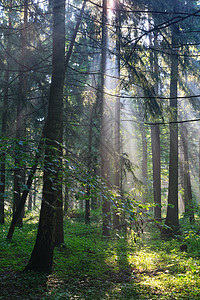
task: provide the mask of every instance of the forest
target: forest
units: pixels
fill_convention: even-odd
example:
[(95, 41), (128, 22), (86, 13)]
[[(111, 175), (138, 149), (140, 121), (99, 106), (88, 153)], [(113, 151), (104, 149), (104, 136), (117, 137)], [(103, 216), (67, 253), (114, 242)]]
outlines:
[(190, 0), (82, 0), (0, 0), (0, 7), (0, 229), (0, 299), (71, 299), (102, 300), (106, 299), (137, 300), (147, 299), (200, 300), (200, 126), (200, 1)]

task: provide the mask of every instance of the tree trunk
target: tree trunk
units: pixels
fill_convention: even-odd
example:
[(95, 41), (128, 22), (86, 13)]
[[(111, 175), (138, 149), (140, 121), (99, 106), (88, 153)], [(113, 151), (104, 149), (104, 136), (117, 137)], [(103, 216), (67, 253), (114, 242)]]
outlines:
[(28, 178), (26, 184), (27, 188), (23, 191), (20, 201), (20, 202), (13, 216), (9, 230), (8, 235), (7, 233), (7, 238), (11, 240), (14, 232), (15, 227), (17, 223), (17, 221), (21, 214), (24, 208), (27, 197), (32, 184), (33, 178), (35, 173), (37, 169), (37, 165), (40, 158), (41, 153), (43, 146), (43, 141), (41, 138), (38, 148), (38, 152), (36, 153), (35, 160), (34, 164), (29, 173)]
[(152, 125), (151, 128), (151, 135), (152, 151), (153, 171), (153, 181), (154, 201), (155, 206), (154, 210), (154, 218), (156, 219), (160, 219), (161, 217), (161, 174), (160, 155), (160, 132), (159, 125)]
[(181, 198), (179, 210), (181, 212), (185, 212), (185, 203), (184, 196), (185, 198), (184, 192), (185, 188), (184, 179), (184, 159), (182, 147), (181, 146), (180, 151), (179, 158), (180, 156), (179, 163), (179, 171), (180, 175), (179, 173), (181, 192)]
[[(7, 40), (7, 45), (6, 49), (7, 53), (7, 68), (5, 72), (5, 83), (4, 92), (3, 103), (2, 122), (2, 130), (1, 134), (2, 138), (6, 137), (7, 136), (8, 110), (8, 96), (9, 86), (10, 62), (9, 64), (10, 43), (9, 34)], [(0, 224), (3, 224), (5, 220), (4, 219), (4, 200), (5, 196), (6, 178), (6, 170), (5, 172), (6, 164), (6, 154), (4, 153), (1, 158), (1, 176), (0, 195)], [(8, 23), (8, 27), (11, 28), (11, 16), (10, 16), (12, 9), (12, 4), (10, 4), (9, 14)]]
[(170, 123), (170, 146), (169, 169), (169, 180), (168, 195), (168, 199), (167, 214), (165, 224), (171, 228), (167, 233), (172, 233), (177, 231), (179, 227), (178, 210), (178, 135), (177, 114), (177, 93), (178, 71), (178, 47), (177, 43), (178, 35), (178, 25), (176, 24), (172, 26), (171, 62), (170, 88), (170, 95), (171, 121), (175, 123)]
[[(89, 127), (88, 144), (88, 169), (88, 180), (90, 180), (89, 178), (91, 177), (92, 173), (92, 162), (93, 164), (92, 156), (93, 152), (92, 154), (93, 133), (93, 124), (94, 114), (96, 110), (97, 104), (97, 99), (94, 104), (90, 105), (89, 109), (90, 109)], [(90, 224), (90, 214), (91, 208), (95, 208), (93, 207), (92, 206), (94, 199), (95, 196), (91, 194), (91, 192), (90, 181), (87, 185), (86, 195), (85, 206), (85, 222), (86, 224)], [(92, 71), (93, 72), (95, 73), (96, 65), (97, 61), (96, 56), (97, 55), (93, 52), (93, 56)], [(92, 84), (93, 88), (96, 88), (95, 76), (93, 73), (92, 78)], [(94, 49), (93, 51), (95, 51), (95, 47)], [(92, 93), (93, 95), (93, 91), (91, 91)]]
[(142, 201), (144, 202), (142, 203), (147, 203), (147, 192), (148, 188), (147, 185), (148, 177), (147, 160), (147, 139), (145, 127), (143, 124), (141, 124), (140, 129), (142, 137), (142, 179), (144, 187), (143, 197)]
[(61, 171), (61, 148), (59, 144), (62, 142), (62, 131), (63, 95), (63, 91), (65, 72), (65, 0), (53, 0), (53, 37), (52, 80), (50, 90), (48, 113), (45, 132), (46, 143), (44, 169), (43, 184), (43, 194), (38, 231), (35, 245), (29, 262), (26, 269), (31, 270), (47, 272), (50, 272), (52, 268), (53, 258), (53, 254), (55, 243), (55, 236), (56, 224), (57, 210), (62, 214), (62, 192)]
[(28, 205), (28, 209), (29, 211), (32, 210), (33, 198), (33, 193), (31, 189), (29, 192)]
[[(93, 134), (92, 130), (93, 120), (93, 108), (91, 108), (90, 111), (89, 128), (88, 145), (88, 177), (88, 181), (91, 175), (91, 168), (92, 144), (92, 138)], [(90, 185), (88, 182), (87, 187), (86, 195), (85, 206), (85, 222), (86, 224), (90, 224), (90, 200), (91, 194)]]
[[(120, 52), (121, 44), (120, 46), (121, 40), (121, 20), (119, 6), (117, 0), (116, 3), (116, 51), (117, 55), (115, 57), (115, 66), (116, 88), (115, 88), (117, 96), (115, 98), (115, 112), (114, 119), (115, 117), (114, 130), (114, 152), (115, 156), (114, 165), (114, 187), (117, 189), (118, 197), (121, 197), (120, 182), (121, 167), (120, 160), (121, 141), (120, 140), (120, 109), (121, 111), (120, 104)], [(113, 222), (114, 228), (119, 228), (120, 223), (120, 219), (119, 214), (117, 207), (114, 210)], [(118, 203), (115, 204), (118, 205)]]
[(64, 192), (64, 213), (67, 213), (69, 208), (69, 190), (67, 185), (65, 183)]
[[(24, 12), (23, 27), (21, 31), (21, 57), (19, 67), (19, 93), (17, 101), (17, 106), (16, 129), (16, 149), (15, 160), (14, 183), (14, 204), (13, 215), (19, 205), (20, 201), (21, 193), (21, 184), (24, 183), (23, 180), (25, 177), (24, 171), (21, 164), (21, 158), (24, 146), (22, 145), (20, 140), (24, 137), (22, 132), (25, 131), (25, 122), (23, 116), (23, 108), (25, 101), (25, 89), (26, 85), (25, 81), (26, 81), (24, 72), (25, 70), (24, 66), (25, 64), (25, 52), (27, 40), (27, 28), (28, 6), (28, 0), (24, 0)], [(16, 222), (19, 227), (23, 226), (22, 216), (23, 218), (23, 211)]]
[[(56, 206), (55, 213), (55, 220), (56, 218), (55, 225), (54, 242), (54, 246), (59, 246), (64, 243), (64, 239), (63, 220), (63, 208), (64, 210), (63, 203), (63, 150), (61, 144), (58, 150), (58, 172), (57, 170), (58, 189), (56, 197), (56, 201), (55, 206)], [(60, 136), (58, 134), (58, 142), (63, 145), (63, 113), (62, 111), (61, 117), (61, 127), (59, 128)], [(62, 101), (62, 109), (63, 111), (64, 106), (63, 103), (63, 99)], [(65, 73), (63, 76), (63, 82), (65, 78)], [(63, 97), (63, 87), (62, 89), (62, 99)]]
[[(110, 118), (109, 111), (110, 109), (107, 100), (105, 96), (105, 80), (106, 72), (107, 50), (107, 42), (108, 38), (107, 27), (107, 0), (103, 0), (102, 26), (102, 50), (101, 73), (101, 105), (102, 109), (101, 116), (101, 177), (108, 188), (110, 185), (110, 155), (109, 151), (110, 137)], [(102, 201), (103, 225), (103, 232), (102, 232), (104, 236), (109, 236), (110, 232), (109, 228), (111, 222), (110, 203), (109, 199), (103, 194)]]
[(33, 189), (33, 204), (35, 208), (36, 205), (37, 191), (37, 180), (35, 177), (33, 185), (34, 186)]
[(188, 133), (186, 125), (183, 124), (183, 122), (180, 126), (183, 153), (184, 158), (183, 165), (183, 175), (184, 191), (184, 195), (185, 211), (185, 215), (190, 218), (190, 222), (194, 222), (194, 208), (192, 198), (192, 192), (190, 176), (189, 164), (188, 145)]
[[(160, 130), (159, 125), (152, 125), (151, 128), (151, 135), (152, 153), (153, 175), (153, 186), (154, 202), (155, 206), (154, 211), (154, 218), (156, 219), (160, 219), (161, 217), (161, 169), (160, 148)], [(159, 75), (158, 56), (158, 52), (154, 52), (150, 54), (151, 60), (151, 64), (152, 74), (154, 74), (154, 86), (155, 96), (157, 96), (159, 92)], [(150, 35), (150, 42), (152, 47), (158, 48), (158, 33), (154, 32), (153, 34), (154, 40), (152, 40), (151, 32)], [(153, 15), (155, 21), (155, 27), (157, 24), (157, 19), (155, 15)]]

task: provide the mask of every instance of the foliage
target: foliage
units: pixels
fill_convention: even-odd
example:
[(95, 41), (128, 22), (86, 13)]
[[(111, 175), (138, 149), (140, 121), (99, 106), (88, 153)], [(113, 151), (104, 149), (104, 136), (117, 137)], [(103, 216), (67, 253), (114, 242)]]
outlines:
[(85, 225), (76, 218), (65, 220), (65, 244), (56, 249), (54, 256), (54, 267), (51, 275), (40, 274), (32, 272), (22, 272), (27, 262), (34, 244), (38, 220), (37, 214), (30, 212), (24, 220), (24, 225), (22, 229), (17, 228), (13, 241), (6, 241), (7, 225), (3, 225), (0, 234), (0, 252), (2, 256), (0, 263), (0, 284), (1, 292), (0, 299), (86, 299), (90, 300), (111, 299), (141, 299), (199, 299), (200, 287), (199, 273), (200, 269), (200, 261), (193, 250), (198, 245), (192, 245), (192, 235), (187, 239), (188, 247), (188, 252), (180, 252), (180, 246), (187, 235), (183, 234), (183, 239), (177, 238), (165, 241), (160, 239), (160, 234), (154, 224), (145, 227), (145, 235), (139, 238), (136, 244), (133, 240), (131, 230), (126, 237), (123, 232), (113, 233), (110, 238), (102, 237), (100, 228), (94, 218), (91, 226)]

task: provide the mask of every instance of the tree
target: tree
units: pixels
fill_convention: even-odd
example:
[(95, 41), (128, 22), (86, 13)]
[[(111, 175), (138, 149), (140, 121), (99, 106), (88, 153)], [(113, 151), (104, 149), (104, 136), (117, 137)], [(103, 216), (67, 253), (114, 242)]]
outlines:
[[(173, 24), (171, 30), (172, 37), (171, 44), (171, 63), (170, 86), (170, 100), (171, 116), (170, 121), (174, 122), (169, 125), (170, 129), (170, 146), (169, 169), (169, 180), (168, 195), (168, 199), (167, 214), (165, 223), (170, 229), (166, 231), (169, 233), (177, 230), (179, 226), (178, 209), (178, 135), (177, 112), (177, 95), (178, 73), (178, 38), (179, 28), (177, 24)], [(174, 3), (174, 11), (176, 8), (177, 3)]]
[[(117, 197), (121, 197), (121, 186), (120, 182), (121, 176), (121, 162), (120, 157), (121, 147), (120, 120), (121, 103), (120, 102), (120, 60), (121, 38), (121, 17), (119, 1), (117, 0), (115, 5), (116, 9), (115, 24), (116, 22), (116, 53), (117, 53), (115, 57), (115, 74), (116, 80), (115, 78), (116, 84), (115, 92), (116, 94), (114, 108), (114, 120), (115, 118), (114, 125), (114, 187), (116, 188), (118, 196)], [(117, 208), (118, 207), (114, 208), (113, 225), (114, 227), (119, 228), (120, 222), (119, 213)], [(115, 204), (118, 205), (118, 203)]]
[[(110, 139), (111, 137), (110, 132), (111, 128), (110, 117), (110, 109), (105, 91), (106, 66), (107, 58), (108, 53), (107, 52), (108, 39), (107, 24), (108, 19), (107, 16), (107, 0), (103, 0), (102, 23), (102, 51), (101, 56), (102, 54), (101, 63), (101, 176), (104, 182), (108, 188), (111, 184), (110, 179)], [(111, 220), (110, 209), (110, 202), (107, 196), (103, 194), (102, 198), (102, 202), (103, 224), (103, 236), (109, 236), (109, 228)]]
[(151, 135), (152, 151), (153, 171), (153, 181), (154, 201), (155, 206), (154, 211), (154, 218), (156, 219), (160, 219), (161, 217), (161, 172), (160, 153), (160, 132), (159, 125), (151, 125)]
[(147, 192), (148, 186), (147, 188), (148, 180), (148, 168), (147, 164), (148, 160), (147, 147), (147, 138), (146, 129), (143, 123), (141, 123), (140, 128), (142, 140), (142, 179), (144, 187), (143, 199), (143, 203), (146, 203), (147, 201)]
[(53, 258), (53, 252), (55, 244), (55, 227), (57, 214), (56, 211), (57, 209), (61, 210), (62, 196), (61, 186), (62, 186), (60, 174), (61, 174), (61, 153), (62, 153), (60, 144), (62, 141), (62, 127), (63, 99), (63, 90), (65, 74), (65, 0), (53, 0), (53, 42), (52, 73), (52, 79), (50, 89), (49, 103), (47, 119), (45, 125), (45, 156), (43, 182), (43, 196), (38, 231), (35, 245), (29, 262), (25, 269), (30, 270), (50, 272), (52, 268)]
[[(15, 160), (14, 183), (14, 198), (13, 213), (15, 212), (20, 202), (21, 190), (21, 186), (25, 179), (25, 172), (22, 168), (22, 162), (21, 164), (22, 157), (23, 147), (21, 139), (25, 137), (26, 128), (24, 115), (25, 95), (26, 82), (25, 75), (25, 54), (27, 42), (27, 30), (28, 4), (28, 0), (25, 0), (23, 8), (24, 9), (23, 22), (23, 26), (21, 30), (21, 46), (19, 66), (19, 91), (17, 99), (17, 104), (16, 127), (16, 149)], [(17, 221), (17, 226), (23, 226), (23, 222), (22, 220), (23, 214), (22, 212)]]
[(190, 218), (190, 223), (194, 222), (194, 210), (191, 184), (190, 175), (189, 161), (188, 146), (188, 131), (186, 126), (182, 123), (180, 126), (181, 139), (182, 143), (183, 155), (184, 160), (183, 161), (183, 177), (184, 195), (185, 211), (185, 215)]
[[(1, 134), (3, 138), (6, 138), (7, 134), (8, 120), (8, 98), (9, 86), (10, 66), (10, 61), (9, 57), (10, 49), (10, 43), (9, 34), (7, 38), (6, 56), (7, 66), (6, 64), (5, 78), (5, 82), (3, 99), (3, 103), (2, 120)], [(6, 185), (6, 170), (5, 172), (6, 164), (6, 155), (4, 152), (1, 159), (1, 175), (0, 180), (1, 178), (0, 191), (0, 224), (4, 224), (4, 204)], [(8, 22), (8, 28), (11, 28), (12, 24), (11, 19), (12, 4), (10, 4)]]
[[(160, 133), (160, 128), (158, 124), (154, 124), (156, 125), (151, 125), (151, 136), (152, 152), (153, 174), (153, 184), (154, 202), (155, 206), (154, 211), (154, 218), (156, 219), (160, 219), (161, 217), (161, 166)], [(150, 61), (152, 72), (153, 75), (154, 73), (154, 86), (155, 96), (158, 96), (159, 92), (159, 72), (158, 57), (158, 53), (154, 52), (151, 52), (150, 56), (151, 62)], [(158, 48), (158, 34), (157, 32), (153, 32), (154, 45), (157, 50)], [(153, 15), (154, 19), (155, 26), (157, 26), (158, 21), (155, 15)], [(151, 46), (153, 46), (153, 42), (150, 34), (150, 40)]]
[[(46, 122), (43, 130), (34, 159), (33, 165), (30, 170), (26, 183), (26, 187), (23, 192), (18, 206), (15, 213), (14, 213), (7, 237), (8, 239), (12, 239), (12, 238), (17, 221), (21, 214), (25, 204), (28, 193), (31, 188), (32, 183), (37, 169), (38, 163), (40, 159), (43, 152), (44, 146), (44, 139), (46, 135)], [(65, 59), (65, 64), (64, 69), (66, 73), (68, 65), (72, 53), (75, 41), (76, 36), (80, 25), (82, 16), (85, 8), (86, 2), (87, 1), (84, 1), (75, 27), (71, 41), (68, 52)], [(60, 238), (59, 243), (62, 243), (63, 236), (62, 231), (58, 233)], [(61, 202), (57, 203), (62, 207)], [(61, 140), (62, 140), (62, 135), (60, 136)], [(62, 219), (62, 212), (60, 215)], [(61, 224), (60, 220), (59, 222), (58, 220), (59, 224)]]

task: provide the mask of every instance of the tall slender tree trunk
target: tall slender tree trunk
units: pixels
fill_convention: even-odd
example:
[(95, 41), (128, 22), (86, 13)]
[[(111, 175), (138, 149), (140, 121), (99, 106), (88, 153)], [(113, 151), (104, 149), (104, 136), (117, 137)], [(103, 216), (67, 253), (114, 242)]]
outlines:
[(184, 125), (183, 122), (180, 126), (181, 138), (182, 142), (183, 156), (184, 157), (183, 164), (183, 175), (184, 193), (185, 213), (186, 216), (190, 218), (190, 222), (194, 222), (194, 206), (192, 200), (192, 190), (190, 176), (189, 162), (188, 141), (188, 131), (186, 125)]
[(36, 206), (36, 202), (37, 192), (37, 180), (35, 177), (33, 184), (33, 202), (34, 208)]
[[(68, 91), (67, 94), (65, 98), (64, 105), (64, 116), (63, 116), (65, 121), (65, 125), (63, 128), (63, 143), (67, 145), (68, 145), (68, 136), (69, 132), (68, 127), (69, 122), (68, 119), (69, 104), (68, 97)], [(67, 213), (69, 206), (69, 191), (67, 179), (64, 171), (63, 191), (64, 199), (63, 198), (64, 204), (64, 213)], [(67, 150), (65, 153), (64, 151), (64, 156), (67, 155)], [(68, 167), (66, 166), (64, 166), (64, 169)], [(67, 78), (67, 73), (66, 76)], [(67, 19), (66, 20), (67, 22)]]
[[(103, 0), (102, 24), (102, 45), (101, 78), (101, 136), (101, 176), (108, 188), (110, 185), (110, 155), (109, 151), (110, 137), (110, 108), (107, 101), (105, 93), (105, 82), (106, 72), (107, 50), (108, 35), (107, 30), (107, 0)], [(102, 201), (103, 225), (103, 230), (102, 232), (104, 236), (109, 236), (110, 232), (109, 228), (111, 222), (110, 203), (109, 199), (103, 194)]]
[[(6, 138), (7, 134), (8, 118), (8, 95), (9, 87), (10, 65), (9, 60), (10, 60), (9, 56), (10, 50), (10, 43), (9, 34), (7, 40), (7, 45), (6, 49), (7, 53), (7, 64), (5, 74), (5, 83), (3, 101), (2, 123), (2, 128), (1, 134), (2, 138)], [(6, 170), (5, 172), (6, 166), (6, 154), (4, 153), (1, 158), (1, 173), (0, 178), (1, 182), (0, 189), (0, 224), (3, 224), (5, 220), (4, 211), (4, 205), (5, 205), (4, 201), (5, 197), (6, 181)], [(8, 28), (11, 28), (12, 25), (11, 20), (11, 16), (10, 16), (12, 9), (12, 1), (10, 1), (9, 15), (8, 20)]]
[(155, 206), (154, 210), (154, 218), (156, 219), (160, 219), (161, 217), (161, 173), (160, 154), (160, 132), (159, 125), (152, 125), (151, 128), (151, 135), (152, 151), (153, 171), (153, 181), (154, 201)]
[[(93, 133), (92, 129), (93, 121), (93, 108), (91, 108), (90, 113), (89, 124), (89, 128), (88, 145), (88, 177), (88, 181), (91, 175), (91, 168), (92, 150), (92, 139)], [(87, 187), (86, 197), (85, 204), (85, 222), (86, 224), (90, 224), (90, 200), (91, 194), (90, 185), (88, 182)]]
[(35, 245), (29, 262), (25, 269), (39, 271), (50, 272), (52, 268), (53, 258), (53, 254), (55, 243), (55, 237), (57, 210), (61, 210), (62, 196), (62, 183), (60, 179), (61, 173), (61, 156), (62, 152), (59, 143), (62, 143), (62, 134), (63, 92), (65, 73), (65, 0), (53, 0), (53, 37), (52, 80), (50, 90), (48, 113), (45, 132), (46, 143), (44, 169), (43, 184), (43, 196), (38, 231)]
[[(96, 98), (95, 103), (94, 103), (89, 107), (90, 113), (89, 121), (88, 140), (88, 159), (87, 163), (88, 171), (88, 180), (90, 180), (90, 178), (92, 174), (92, 168), (93, 162), (92, 158), (93, 154), (92, 152), (93, 134), (93, 125), (94, 115), (97, 108), (97, 105), (98, 103)], [(91, 209), (95, 207), (95, 205), (93, 205), (94, 197), (91, 192), (91, 186), (89, 181), (86, 189), (85, 213), (85, 222), (86, 224), (90, 224), (90, 217)], [(92, 72), (96, 73), (95, 72), (96, 67), (97, 59), (96, 55), (93, 51), (93, 55)], [(93, 88), (96, 88), (95, 76), (93, 73), (92, 78), (92, 84)], [(91, 91), (92, 93), (93, 95), (93, 91)]]
[[(118, 191), (118, 197), (121, 197), (120, 182), (121, 169), (120, 156), (121, 145), (120, 136), (120, 110), (121, 112), (120, 103), (120, 64), (121, 32), (121, 20), (119, 6), (119, 2), (116, 0), (116, 6), (115, 4), (116, 10), (116, 47), (115, 66), (116, 87), (115, 91), (117, 95), (115, 98), (115, 113), (114, 117), (115, 121), (114, 126), (114, 160), (114, 186)], [(113, 224), (115, 228), (119, 228), (120, 222), (119, 212), (117, 208), (117, 207), (114, 209)]]
[(147, 159), (147, 137), (145, 127), (142, 123), (140, 127), (140, 128), (142, 139), (142, 179), (144, 187), (143, 197), (142, 199), (143, 203), (146, 203), (147, 201), (147, 192), (148, 188), (147, 186), (148, 176)]
[[(160, 219), (161, 217), (161, 168), (160, 147), (160, 130), (159, 125), (151, 125), (151, 139), (152, 153), (153, 175), (153, 185), (154, 205), (155, 203), (154, 212), (154, 218), (156, 219)], [(151, 51), (150, 56), (150, 61), (152, 74), (154, 75), (154, 89), (155, 97), (158, 96), (159, 90), (159, 71), (158, 58), (158, 54), (156, 51), (154, 52)], [(154, 33), (150, 33), (149, 37), (151, 46), (156, 48), (155, 49), (159, 48), (158, 47), (158, 34), (159, 33), (155, 32)], [(153, 13), (154, 22), (154, 26), (158, 25), (157, 24), (157, 18)], [(151, 20), (150, 18), (149, 25), (151, 29)]]
[[(5, 197), (6, 179), (6, 154), (4, 153), (1, 158), (1, 176), (0, 195), (0, 224), (3, 224), (4, 222), (4, 205), (5, 205), (4, 201)], [(7, 65), (7, 69), (5, 75), (5, 86), (3, 102), (2, 124), (2, 134), (1, 132), (2, 137), (6, 137), (7, 133), (7, 117), (8, 103), (9, 75), (9, 65)], [(9, 51), (8, 48), (7, 46), (7, 51)]]
[[(96, 44), (95, 40), (97, 40), (97, 33), (94, 34), (93, 47), (93, 70), (94, 74), (92, 76), (92, 85), (94, 90), (95, 88), (96, 92), (95, 93), (96, 99), (95, 103), (92, 108), (93, 131), (92, 136), (93, 134), (92, 141), (94, 149), (99, 149), (100, 151), (99, 142), (99, 134), (94, 134), (95, 131), (94, 120), (98, 120), (99, 123), (101, 114), (99, 114), (100, 104), (101, 99), (99, 91), (100, 91), (101, 78), (98, 73), (98, 75), (96, 75), (99, 65), (101, 61), (101, 58), (97, 52), (96, 54), (95, 48)], [(99, 174), (98, 160), (98, 156), (99, 156), (97, 152), (92, 151), (92, 166), (93, 174), (95, 175)], [(91, 198), (90, 196), (91, 202), (91, 210), (95, 210), (101, 205), (101, 201), (97, 195), (96, 193), (91, 193)]]
[(179, 174), (181, 191), (181, 195), (179, 211), (181, 212), (185, 212), (185, 202), (184, 197), (185, 197), (184, 193), (185, 189), (184, 178), (184, 159), (183, 150), (181, 146), (180, 151), (179, 158), (180, 156), (179, 163), (179, 173), (181, 174)]
[[(170, 121), (175, 122), (170, 124), (170, 146), (169, 169), (169, 180), (168, 195), (168, 199), (167, 214), (165, 224), (173, 229), (171, 233), (176, 232), (179, 226), (178, 209), (178, 133), (177, 114), (177, 93), (178, 71), (178, 45), (177, 41), (178, 37), (178, 25), (174, 24), (172, 27), (171, 60), (171, 64), (170, 87), (170, 99), (171, 117)], [(170, 233), (170, 230), (167, 231)]]
[[(25, 73), (25, 51), (27, 40), (27, 28), (28, 6), (28, 0), (24, 0), (24, 8), (23, 27), (21, 31), (21, 57), (19, 67), (19, 93), (17, 101), (17, 105), (16, 128), (16, 139), (17, 139), (15, 160), (14, 183), (14, 205), (13, 214), (19, 205), (20, 201), (21, 193), (21, 186), (25, 177), (23, 169), (22, 171), (21, 158), (21, 152), (23, 151), (23, 147), (20, 140), (25, 136), (23, 134), (25, 130), (25, 121), (23, 115), (23, 111), (25, 100), (25, 90), (26, 84), (24, 71)], [(22, 212), (17, 221), (17, 226), (23, 226), (23, 222), (22, 220), (23, 214)]]

